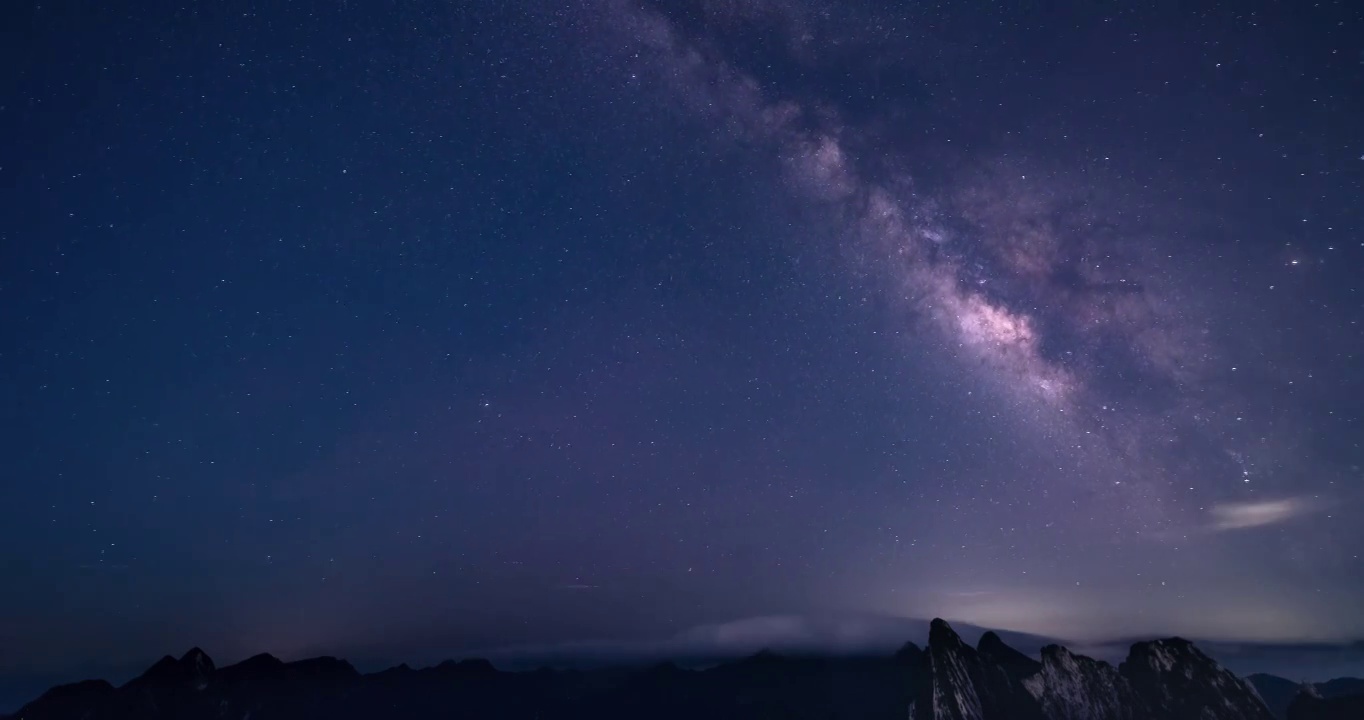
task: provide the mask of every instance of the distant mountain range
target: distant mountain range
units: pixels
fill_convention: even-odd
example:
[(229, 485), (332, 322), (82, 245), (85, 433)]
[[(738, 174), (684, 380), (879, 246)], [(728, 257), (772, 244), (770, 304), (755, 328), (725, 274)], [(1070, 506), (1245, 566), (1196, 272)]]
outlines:
[[(1281, 720), (1288, 718), (1295, 699), (1302, 695), (1301, 707), (1296, 713), (1303, 717), (1346, 717), (1358, 720), (1364, 719), (1364, 679), (1352, 678), (1340, 678), (1320, 683), (1302, 683), (1267, 674), (1251, 674), (1246, 679), (1255, 687), (1266, 704), (1274, 715)], [(1349, 710), (1352, 706), (1354, 710), (1343, 715), (1322, 714), (1332, 709)], [(1328, 701), (1324, 704), (1316, 703), (1317, 699)]]
[(220, 669), (197, 647), (178, 659), (168, 656), (120, 688), (98, 679), (55, 687), (13, 714), (13, 720), (232, 720), (490, 718), (510, 720), (538, 718), (622, 718), (734, 720), (741, 718), (947, 720), (1327, 720), (1364, 718), (1364, 681), (1347, 679), (1305, 686), (1267, 674), (1241, 679), (1178, 637), (1133, 644), (1126, 660), (1116, 667), (1049, 644), (1038, 660), (1012, 648), (991, 631), (972, 648), (943, 620), (933, 620), (925, 649), (909, 643), (892, 655), (869, 657), (810, 657), (764, 653), (703, 669), (683, 669), (671, 663), (632, 669), (500, 671), (484, 660), (451, 661), (417, 671), (404, 665), (364, 676), (343, 660), (326, 657), (287, 663), (265, 654)]

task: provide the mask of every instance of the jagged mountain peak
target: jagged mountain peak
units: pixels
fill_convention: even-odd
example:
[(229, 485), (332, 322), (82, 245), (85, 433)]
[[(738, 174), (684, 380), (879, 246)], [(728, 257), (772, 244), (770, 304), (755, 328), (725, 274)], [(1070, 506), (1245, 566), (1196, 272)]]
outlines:
[(1150, 675), (1178, 674), (1188, 679), (1200, 671), (1211, 674), (1225, 672), (1216, 662), (1196, 648), (1193, 643), (1182, 638), (1170, 638), (1133, 643), (1126, 659), (1121, 663), (1120, 670), (1133, 679)]
[(1143, 664), (1163, 670), (1167, 670), (1186, 660), (1194, 660), (1200, 663), (1213, 661), (1194, 646), (1192, 642), (1180, 637), (1172, 637), (1134, 643), (1129, 651), (1127, 663)]
[(283, 661), (268, 653), (259, 653), (224, 669), (232, 668), (242, 670), (258, 670), (278, 668), (284, 665)]
[(1007, 647), (998, 634), (994, 630), (984, 632), (977, 644), (977, 651), (984, 651), (991, 648), (1002, 646)]
[(913, 711), (915, 720), (1268, 720), (1272, 717), (1253, 687), (1226, 670), (1184, 638), (1170, 638), (1133, 644), (1127, 660), (1118, 667), (1072, 652), (1057, 644), (1043, 648), (1040, 662), (1007, 645), (997, 633), (987, 631), (974, 649), (965, 644), (946, 621), (936, 620), (930, 624), (930, 638), (923, 665), (926, 677), (919, 681)]
[(895, 652), (895, 657), (898, 661), (910, 663), (917, 663), (921, 658), (924, 651), (916, 644), (912, 642), (907, 642)]
[(480, 658), (467, 658), (459, 660), (447, 659), (436, 666), (435, 670), (444, 675), (475, 676), (492, 674), (497, 672), (496, 668), (488, 660)]
[(406, 663), (402, 663), (367, 675), (364, 677), (381, 683), (394, 683), (409, 679), (416, 675), (417, 671), (412, 668)]
[(302, 680), (313, 683), (346, 683), (357, 679), (362, 676), (348, 661), (330, 656), (323, 656), (291, 662), (284, 664), (284, 668), (290, 678), (296, 681)]
[(779, 662), (784, 659), (782, 655), (768, 648), (764, 648), (740, 661), (744, 663), (770, 663)]
[(262, 664), (266, 663), (273, 664), (282, 664), (283, 661), (267, 652), (262, 652), (251, 656), (237, 664), (254, 663)]
[(1079, 660), (1096, 662), (1116, 670), (1110, 663), (1092, 659), (1087, 656), (1075, 653), (1064, 646), (1057, 644), (1050, 644), (1043, 647), (1040, 652), (1041, 658), (1041, 664), (1044, 668), (1047, 664), (1062, 665), (1075, 662)]
[(1198, 718), (1202, 720), (1272, 720), (1272, 715), (1259, 694), (1251, 684), (1231, 673), (1184, 638), (1174, 637), (1132, 644), (1127, 659), (1119, 665), (1118, 671), (1130, 684), (1134, 692), (1167, 717), (1176, 718)]
[(1044, 647), (1041, 652), (1042, 661), (1038, 672), (1024, 680), (1024, 685), (1040, 705), (1045, 717), (1069, 720), (1133, 720), (1144, 717), (1138, 709), (1142, 704), (1132, 691), (1131, 686), (1111, 664), (1073, 653), (1063, 646), (1053, 644)]
[(1044, 663), (1048, 656), (1052, 656), (1063, 657), (1070, 654), (1069, 650), (1063, 646), (1054, 643), (1041, 647), (1040, 654)]
[(151, 666), (139, 676), (128, 682), (127, 685), (169, 685), (176, 684), (185, 679), (184, 668), (176, 658), (170, 655), (165, 655)]
[(264, 683), (274, 683), (282, 680), (284, 673), (284, 663), (268, 653), (260, 653), (234, 664), (219, 669), (215, 674), (217, 681), (231, 686), (256, 685)]
[(1043, 720), (1039, 707), (1017, 678), (1002, 666), (966, 644), (947, 622), (939, 618), (930, 623), (929, 643), (924, 655), (924, 677), (919, 684), (919, 694), (914, 703), (915, 720), (992, 720), (996, 718), (1012, 720)]
[(1041, 669), (1041, 663), (1008, 645), (994, 631), (987, 631), (981, 638), (977, 645), (977, 651), (983, 658), (1000, 665), (1020, 679), (1029, 676)]
[(200, 648), (196, 646), (185, 652), (180, 659), (180, 663), (189, 665), (198, 666), (206, 665), (212, 667), (213, 663), (210, 657), (207, 653)]
[(201, 648), (195, 647), (185, 653), (178, 662), (181, 667), (196, 690), (202, 690), (207, 687), (215, 670), (214, 662)]
[(948, 622), (940, 618), (934, 618), (930, 624), (928, 644), (929, 648), (936, 646), (961, 645), (965, 646), (965, 643)]

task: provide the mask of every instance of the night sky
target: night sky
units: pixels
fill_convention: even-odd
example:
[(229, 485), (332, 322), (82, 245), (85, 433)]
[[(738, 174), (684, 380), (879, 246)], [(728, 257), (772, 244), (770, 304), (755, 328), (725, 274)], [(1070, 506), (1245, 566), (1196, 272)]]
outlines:
[(0, 673), (135, 665), (200, 644), (221, 663), (263, 651), (407, 660), (608, 643), (767, 641), (814, 631), (812, 618), (943, 618), (1082, 642), (1167, 633), (1223, 641), (1348, 642), (1364, 629), (1364, 5), (1352, 2), (1137, 3), (1137, 13), (1106, 3), (912, 3), (767, 0), (504, 2), (75, 3), (6, 3), (0, 61)]

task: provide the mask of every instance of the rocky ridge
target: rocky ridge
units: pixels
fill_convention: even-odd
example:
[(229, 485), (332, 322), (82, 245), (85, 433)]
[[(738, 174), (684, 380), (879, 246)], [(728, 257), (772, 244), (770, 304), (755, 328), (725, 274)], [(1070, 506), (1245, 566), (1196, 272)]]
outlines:
[(994, 633), (987, 633), (973, 650), (942, 620), (933, 621), (929, 643), (924, 655), (913, 717), (920, 720), (1275, 720), (1253, 686), (1211, 660), (1186, 640), (1175, 638), (1133, 644), (1127, 659), (1118, 667), (1074, 653), (1054, 644), (1043, 648), (1040, 663), (1007, 646)]
[[(718, 720), (760, 717), (804, 719), (850, 718), (910, 720), (1277, 720), (1254, 686), (1219, 665), (1186, 640), (1176, 638), (1136, 643), (1118, 667), (1049, 644), (1037, 660), (1009, 646), (990, 631), (972, 648), (943, 620), (934, 620), (925, 648), (910, 643), (886, 657), (791, 657), (768, 652), (702, 669), (686, 669), (666, 663), (643, 669), (500, 671), (485, 660), (448, 661), (432, 668), (413, 669), (403, 665), (364, 676), (343, 660), (327, 657), (291, 662), (261, 654), (221, 669), (200, 649), (160, 660), (140, 676), (117, 688), (99, 679), (55, 687), (11, 716), (15, 720), (189, 720), (360, 719), (592, 717), (596, 720), (648, 717), (658, 720)], [(1326, 697), (1310, 686), (1285, 707), (1286, 720), (1360, 719), (1364, 694)], [(1349, 691), (1339, 682), (1331, 690)]]

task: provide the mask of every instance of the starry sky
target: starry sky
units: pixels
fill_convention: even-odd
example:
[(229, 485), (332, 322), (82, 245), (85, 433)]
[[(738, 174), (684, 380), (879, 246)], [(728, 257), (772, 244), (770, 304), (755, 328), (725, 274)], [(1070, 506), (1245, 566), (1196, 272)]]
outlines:
[(81, 3), (7, 3), (0, 83), (0, 424), (0, 673), (119, 665), (201, 645), (222, 662), (261, 652), (417, 659), (500, 649), (685, 638), (726, 642), (810, 631), (803, 619), (935, 617), (1088, 643), (1163, 632), (1221, 641), (1327, 643), (1364, 638), (1364, 216), (1364, 8), (1354, 3), (1014, 4), (791, 0), (497, 2)]

